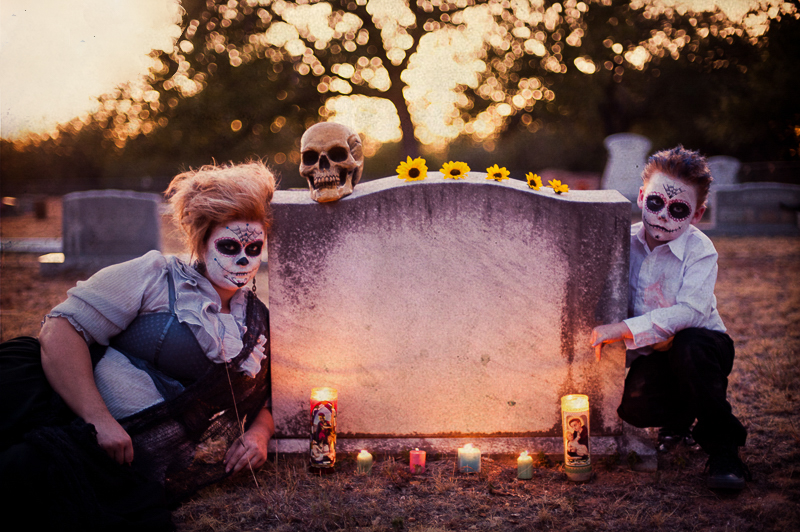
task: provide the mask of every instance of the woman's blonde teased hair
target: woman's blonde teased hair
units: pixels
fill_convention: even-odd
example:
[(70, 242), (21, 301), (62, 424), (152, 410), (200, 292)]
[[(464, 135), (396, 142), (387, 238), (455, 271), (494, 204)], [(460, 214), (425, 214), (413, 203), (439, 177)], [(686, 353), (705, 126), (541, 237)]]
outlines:
[(172, 181), (164, 194), (173, 208), (176, 224), (181, 228), (193, 258), (199, 258), (211, 232), (218, 225), (228, 223), (234, 220), (256, 220), (262, 222), (266, 231), (271, 227), (272, 215), (269, 205), (276, 186), (275, 176), (260, 160), (243, 164), (207, 165), (195, 170), (190, 170), (177, 175)]

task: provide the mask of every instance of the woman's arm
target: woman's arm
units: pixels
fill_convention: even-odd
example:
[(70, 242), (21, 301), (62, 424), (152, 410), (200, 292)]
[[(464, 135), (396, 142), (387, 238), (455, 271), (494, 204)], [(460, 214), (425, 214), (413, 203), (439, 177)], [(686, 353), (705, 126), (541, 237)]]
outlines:
[(131, 438), (118, 422), (113, 418), (105, 404), (95, 384), (89, 349), (84, 339), (65, 318), (51, 317), (46, 319), (39, 336), (41, 348), (43, 370), (50, 384), (72, 410), (86, 422), (95, 426), (98, 444), (118, 463), (130, 463), (133, 459), (133, 448)]
[(232, 471), (236, 473), (249, 464), (254, 468), (261, 466), (266, 462), (268, 443), (275, 431), (273, 418), (271, 413), (268, 409), (262, 408), (247, 431), (232, 444), (225, 457), (226, 472)]

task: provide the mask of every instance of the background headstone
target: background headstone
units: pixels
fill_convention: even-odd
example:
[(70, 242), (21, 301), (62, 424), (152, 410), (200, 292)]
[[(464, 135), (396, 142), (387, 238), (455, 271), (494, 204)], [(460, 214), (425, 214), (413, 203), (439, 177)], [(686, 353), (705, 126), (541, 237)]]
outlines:
[(602, 189), (618, 190), (625, 198), (632, 202), (632, 210), (638, 210), (636, 203), (639, 189), (642, 184), (641, 175), (652, 144), (647, 138), (633, 133), (619, 133), (606, 137), (604, 144), (608, 152), (608, 159), (602, 177)]
[(451, 181), (434, 172), (424, 181), (407, 183), (392, 177), (360, 184), (351, 196), (334, 203), (319, 204), (309, 199), (307, 191), (277, 191), (273, 202), (275, 223), (269, 239), (268, 262), (271, 324), (273, 399), (277, 450), (308, 452), (310, 388), (329, 385), (339, 390), (338, 432), (346, 449), (348, 439), (369, 438), (371, 450), (396, 437), (411, 446), (464, 438), (549, 437), (557, 452), (561, 434), (560, 397), (570, 392), (590, 395), (592, 435), (620, 435), (622, 425), (616, 413), (624, 380), (624, 349), (618, 344), (606, 351), (601, 363), (596, 362), (589, 338), (593, 326), (626, 318), (630, 204), (615, 191), (577, 191), (557, 196), (550, 188), (535, 192), (519, 181), (493, 182), (474, 172), (465, 180)]
[(62, 227), (64, 263), (59, 265), (47, 265), (55, 270), (60, 268), (93, 271), (109, 265), (126, 261), (140, 256), (151, 250), (161, 250), (161, 216), (159, 212), (161, 197), (157, 194), (115, 190), (99, 190), (70, 193), (63, 197)]
[(748, 183), (718, 186), (713, 182), (710, 193), (710, 201), (712, 208), (712, 221), (709, 228), (703, 230), (711, 234), (734, 235), (800, 235), (800, 185), (777, 183)]
[(721, 155), (723, 156), (710, 156), (707, 160), (713, 179), (713, 183), (712, 188), (721, 185), (728, 185), (737, 183), (737, 177), (742, 163), (734, 157)]

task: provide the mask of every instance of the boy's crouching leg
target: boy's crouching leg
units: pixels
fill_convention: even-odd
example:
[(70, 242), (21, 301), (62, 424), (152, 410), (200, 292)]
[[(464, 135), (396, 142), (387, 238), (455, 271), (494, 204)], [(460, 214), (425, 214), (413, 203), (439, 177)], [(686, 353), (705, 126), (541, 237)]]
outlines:
[(727, 334), (703, 329), (687, 329), (676, 334), (674, 344), (668, 353), (671, 369), (677, 377), (677, 386), (680, 393), (686, 397), (693, 406), (697, 420), (693, 435), (698, 444), (710, 455), (708, 485), (713, 488), (741, 489), (750, 473), (738, 457), (738, 447), (743, 446), (746, 440), (746, 430), (739, 420), (733, 415), (731, 406), (727, 399), (727, 376), (731, 373), (734, 357), (733, 342)]

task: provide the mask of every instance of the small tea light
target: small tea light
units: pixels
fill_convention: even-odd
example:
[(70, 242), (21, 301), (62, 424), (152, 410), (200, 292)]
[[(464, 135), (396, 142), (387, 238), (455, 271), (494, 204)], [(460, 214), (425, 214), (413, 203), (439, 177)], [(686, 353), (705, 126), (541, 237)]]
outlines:
[(361, 450), (357, 457), (357, 472), (361, 474), (369, 474), (371, 470), (373, 463), (373, 456), (366, 450)]
[(532, 469), (533, 460), (527, 451), (523, 451), (520, 455), (517, 461), (517, 465), (518, 471), (517, 478), (520, 479), (527, 480), (532, 479), (533, 467)]
[(426, 457), (426, 451), (421, 451), (417, 448), (410, 452), (410, 469), (412, 473), (425, 473)]
[(462, 473), (476, 473), (480, 472), (481, 458), (481, 451), (469, 443), (458, 449), (458, 470)]

